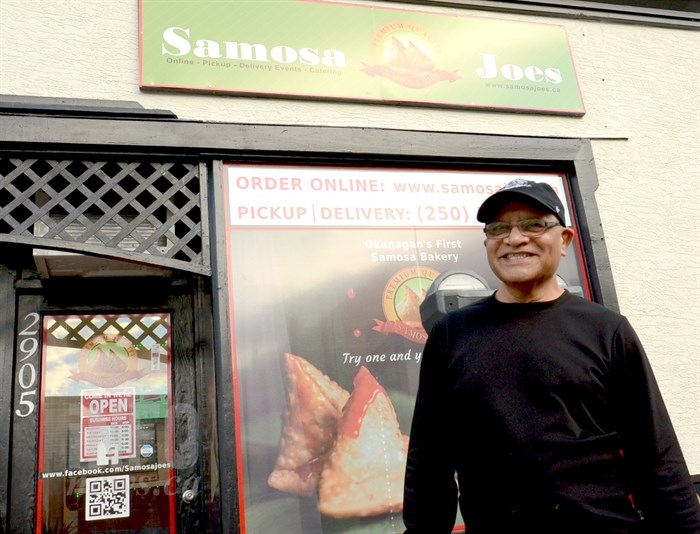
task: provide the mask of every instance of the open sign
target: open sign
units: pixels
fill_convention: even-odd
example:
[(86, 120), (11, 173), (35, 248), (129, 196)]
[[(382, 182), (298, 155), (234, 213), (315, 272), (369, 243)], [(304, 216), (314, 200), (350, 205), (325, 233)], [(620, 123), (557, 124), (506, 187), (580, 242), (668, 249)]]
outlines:
[(83, 416), (92, 415), (110, 415), (132, 413), (134, 412), (134, 395), (130, 397), (106, 395), (100, 398), (83, 399)]
[[(82, 390), (81, 395), (81, 461), (97, 461), (101, 465), (101, 456), (105, 456), (103, 464), (110, 460), (113, 464), (118, 458), (135, 458), (135, 387), (128, 388)], [(111, 452), (100, 455), (101, 450)]]

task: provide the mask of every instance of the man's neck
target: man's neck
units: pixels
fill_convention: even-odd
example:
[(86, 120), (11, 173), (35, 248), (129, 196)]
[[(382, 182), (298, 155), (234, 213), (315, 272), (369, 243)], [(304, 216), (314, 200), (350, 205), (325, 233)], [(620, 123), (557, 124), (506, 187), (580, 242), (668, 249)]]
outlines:
[(551, 281), (554, 283), (549, 283), (545, 286), (531, 287), (508, 286), (502, 285), (496, 292), (495, 297), (499, 302), (508, 303), (520, 303), (547, 302), (555, 300), (561, 296), (564, 291), (558, 284), (555, 279)]

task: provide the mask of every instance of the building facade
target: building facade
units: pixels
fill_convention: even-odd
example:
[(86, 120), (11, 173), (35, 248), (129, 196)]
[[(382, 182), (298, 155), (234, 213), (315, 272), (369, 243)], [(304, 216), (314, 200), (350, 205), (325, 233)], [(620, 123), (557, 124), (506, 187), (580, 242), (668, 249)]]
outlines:
[[(398, 439), (407, 434), (424, 333), (417, 305), (440, 274), (460, 272), (468, 281), (460, 298), (479, 297), (495, 286), (482, 259), (474, 206), (508, 179), (535, 176), (556, 186), (577, 240), (561, 271), (562, 285), (627, 315), (645, 345), (692, 474), (700, 477), (700, 262), (700, 21), (692, 1), (660, 9), (585, 2), (563, 7), (549, 2), (246, 2), (250, 20), (270, 21), (264, 42), (255, 24), (242, 25), (233, 46), (185, 23), (170, 25), (170, 38), (149, 22), (149, 9), (165, 18), (170, 8), (164, 2), (32, 2), (5, 0), (0, 6), (0, 437), (0, 526), (8, 532), (281, 532), (368, 532), (402, 532), (396, 502), (344, 511), (334, 506), (312, 465), (292, 489), (272, 474), (293, 471), (284, 461), (296, 417), (305, 413), (301, 382), (326, 397), (355, 395), (371, 374), (373, 388), (391, 399)], [(528, 35), (555, 31), (551, 47), (569, 53), (579, 104), (540, 105), (520, 95), (538, 84), (557, 84), (562, 72), (514, 61), (493, 68), (509, 88), (502, 100), (481, 101), (461, 93), (448, 102), (439, 90), (466, 78), (465, 70), (431, 67), (418, 78), (413, 54), (411, 66), (364, 69), (367, 88), (349, 76), (353, 60), (305, 43), (314, 35), (351, 39), (371, 17), (411, 22), (393, 37), (447, 46), (448, 35), (421, 29), (455, 20), (466, 29), (493, 23), (505, 48), (478, 56), (485, 77), (492, 61), (534, 47)], [(203, 3), (198, 16), (214, 29), (222, 3), (234, 22), (236, 2)], [(204, 78), (168, 78), (191, 61), (210, 62)], [(268, 44), (265, 63), (244, 55), (242, 44)], [(442, 57), (467, 55), (482, 36), (466, 33), (463, 52), (441, 50)], [(348, 10), (307, 22), (293, 10)], [(399, 91), (374, 94), (367, 87), (379, 78)], [(387, 26), (377, 25), (363, 45), (371, 51)], [(289, 31), (291, 41), (273, 51), (274, 36)], [(267, 65), (279, 65), (277, 78), (261, 78)], [(275, 11), (291, 9), (284, 23), (273, 23)], [(149, 52), (162, 59), (162, 71), (149, 65)], [(319, 458), (329, 451), (327, 443), (314, 452)], [(330, 399), (323, 410), (340, 410)], [(385, 448), (391, 438), (376, 434)]]

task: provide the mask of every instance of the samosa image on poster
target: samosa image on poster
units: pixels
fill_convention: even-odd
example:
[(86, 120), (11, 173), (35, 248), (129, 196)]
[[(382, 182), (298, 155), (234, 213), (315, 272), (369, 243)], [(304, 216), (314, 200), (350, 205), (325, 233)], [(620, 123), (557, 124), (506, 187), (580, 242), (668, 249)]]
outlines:
[(408, 436), (402, 435), (394, 407), (386, 391), (364, 365), (359, 370), (354, 380), (353, 391), (344, 409), (338, 428), (336, 440), (321, 473), (319, 485), (319, 511), (324, 515), (336, 518), (365, 517), (401, 511), (403, 504), (403, 487), (408, 441)]
[(310, 496), (316, 490), (325, 455), (329, 452), (335, 438), (338, 423), (344, 406), (350, 395), (347, 391), (303, 358), (286, 352), (284, 357), (287, 383), (287, 404), (277, 460), (273, 471), (268, 478), (268, 485), (280, 491)]
[(402, 434), (393, 404), (386, 391), (366, 367), (362, 366), (354, 378), (352, 395), (301, 356), (284, 353), (287, 384), (287, 404), (277, 460), (274, 469), (268, 478), (268, 483), (273, 489), (310, 497), (318, 488), (318, 508), (321, 514), (334, 518), (367, 517), (402, 511), (403, 481), (409, 437)]

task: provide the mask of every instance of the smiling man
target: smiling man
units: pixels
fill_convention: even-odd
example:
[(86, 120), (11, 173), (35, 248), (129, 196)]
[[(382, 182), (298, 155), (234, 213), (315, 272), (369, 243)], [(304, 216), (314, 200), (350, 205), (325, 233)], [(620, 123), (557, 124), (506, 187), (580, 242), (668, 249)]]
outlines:
[(565, 223), (563, 205), (550, 185), (518, 179), (485, 200), (476, 217), (484, 223), (485, 245), (490, 267), (502, 283), (493, 296), (445, 316), (432, 328), (424, 350), (409, 446), (404, 493), (404, 520), (407, 534), (447, 534), (453, 530), (458, 505), (469, 534), (531, 532), (546, 534), (700, 533), (700, 509), (678, 441), (642, 345), (626, 318), (604, 307), (568, 293), (559, 286), (555, 273), (575, 234)]

